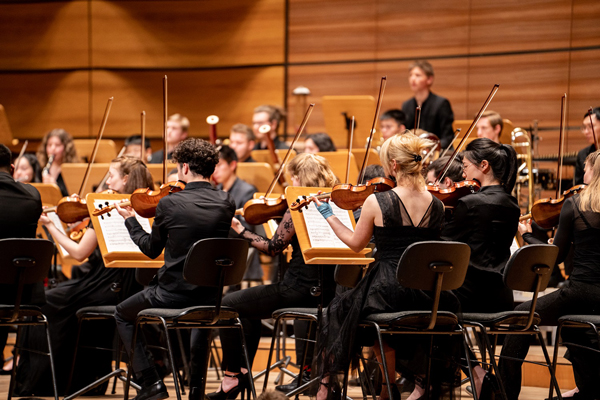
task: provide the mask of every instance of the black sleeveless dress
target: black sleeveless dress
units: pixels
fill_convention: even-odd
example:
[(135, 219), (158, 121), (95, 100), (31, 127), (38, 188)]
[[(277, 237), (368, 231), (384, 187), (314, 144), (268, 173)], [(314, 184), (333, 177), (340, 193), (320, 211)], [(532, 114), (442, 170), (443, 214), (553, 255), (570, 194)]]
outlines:
[[(432, 298), (427, 292), (401, 287), (396, 278), (396, 269), (400, 258), (404, 251), (410, 244), (421, 241), (439, 240), (444, 217), (444, 206), (437, 198), (433, 197), (428, 209), (421, 221), (413, 222), (397, 193), (391, 190), (375, 195), (382, 212), (383, 227), (375, 226), (374, 231), (378, 260), (356, 287), (337, 296), (333, 299), (327, 309), (318, 340), (320, 371), (321, 375), (341, 373), (346, 370), (359, 345), (369, 345), (366, 338), (357, 328), (358, 322), (369, 314), (377, 313), (427, 309), (431, 307)], [(445, 293), (441, 309), (452, 310), (457, 307), (458, 301), (451, 293)], [(403, 337), (404, 343), (408, 343), (406, 337)]]

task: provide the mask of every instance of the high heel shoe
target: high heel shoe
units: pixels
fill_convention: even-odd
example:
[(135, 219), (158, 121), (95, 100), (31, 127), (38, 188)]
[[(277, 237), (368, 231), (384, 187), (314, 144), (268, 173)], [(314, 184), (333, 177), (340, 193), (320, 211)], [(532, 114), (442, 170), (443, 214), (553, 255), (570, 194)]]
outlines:
[[(244, 395), (246, 391), (250, 391), (250, 386), (248, 380), (248, 373), (244, 374), (240, 372), (241, 373), (233, 374), (234, 375), (224, 374), (224, 375), (230, 378), (238, 378), (238, 385), (226, 392), (220, 387), (221, 391), (206, 394), (206, 397), (210, 400), (235, 400), (241, 391), (242, 396), (242, 400), (244, 400)], [(250, 399), (250, 394), (248, 394), (248, 399)]]
[(501, 398), (501, 394), (500, 385), (496, 376), (488, 372), (484, 377), (482, 382), (481, 391), (478, 397), (479, 400), (492, 400)]

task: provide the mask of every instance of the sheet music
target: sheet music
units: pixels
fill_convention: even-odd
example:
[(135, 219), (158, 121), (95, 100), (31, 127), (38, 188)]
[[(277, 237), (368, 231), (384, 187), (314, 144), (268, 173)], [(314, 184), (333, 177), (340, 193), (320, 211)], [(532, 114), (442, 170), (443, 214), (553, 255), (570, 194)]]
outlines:
[[(120, 251), (131, 252), (137, 252), (141, 253), (138, 246), (132, 241), (123, 219), (115, 209), (110, 212), (111, 216), (109, 218), (107, 214), (104, 215), (104, 219), (98, 218), (101, 230), (105, 241), (108, 253)], [(149, 220), (141, 217), (136, 213), (136, 218), (144, 230), (150, 234), (151, 231)], [(93, 203), (95, 208), (104, 207), (107, 201), (110, 205), (123, 201), (121, 200), (97, 200)]]
[[(45, 215), (53, 222), (53, 223), (58, 230), (62, 233), (68, 236), (65, 231), (64, 229), (61, 221), (56, 212), (50, 212)], [(61, 251), (62, 256), (68, 256), (69, 254), (65, 248), (57, 242), (54, 242), (60, 247)]]
[[(311, 202), (308, 208), (302, 212), (307, 229), (311, 247), (314, 248), (338, 248), (349, 249), (335, 234), (330, 226), (317, 209), (315, 203)], [(351, 230), (354, 231), (348, 211), (340, 208), (330, 201), (330, 204), (334, 213), (343, 224)]]

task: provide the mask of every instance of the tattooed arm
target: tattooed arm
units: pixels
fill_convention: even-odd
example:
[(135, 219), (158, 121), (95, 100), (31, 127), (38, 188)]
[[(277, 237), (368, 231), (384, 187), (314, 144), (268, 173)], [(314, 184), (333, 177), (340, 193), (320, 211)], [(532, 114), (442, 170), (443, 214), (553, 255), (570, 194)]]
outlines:
[(274, 256), (280, 253), (287, 248), (292, 239), (295, 234), (295, 230), (289, 209), (284, 215), (282, 220), (273, 236), (270, 240), (263, 237), (255, 233), (245, 229), (238, 220), (234, 218), (232, 222), (232, 228), (243, 238), (249, 242), (252, 246), (265, 253), (271, 256)]

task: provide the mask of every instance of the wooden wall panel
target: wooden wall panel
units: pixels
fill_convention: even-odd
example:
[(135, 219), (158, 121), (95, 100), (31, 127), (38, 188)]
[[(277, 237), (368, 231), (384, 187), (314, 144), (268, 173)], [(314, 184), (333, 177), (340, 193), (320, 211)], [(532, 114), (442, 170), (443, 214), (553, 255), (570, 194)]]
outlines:
[(448, 0), (444, 1), (432, 0), (427, 0), (415, 2), (400, 2), (396, 0), (380, 0), (377, 4), (377, 27), (376, 38), (377, 58), (382, 59), (388, 58), (409, 57), (414, 58), (461, 54), (467, 53), (469, 37), (468, 33), (469, 3), (461, 0)]
[(571, 13), (571, 0), (482, 0), (471, 2), (470, 53), (481, 53), (532, 50), (569, 47)]
[(290, 0), (289, 23), (289, 61), (293, 63), (298, 62), (308, 62), (342, 60), (350, 60), (373, 59), (376, 53), (376, 8), (371, 1), (357, 0), (332, 0), (328, 1), (312, 0)]
[[(254, 107), (264, 103), (283, 105), (283, 67), (268, 67), (225, 70), (193, 71), (166, 71), (168, 78), (168, 114), (180, 113), (190, 118), (190, 135), (197, 137), (208, 137), (209, 128), (205, 121), (207, 116), (214, 114), (219, 116), (218, 133), (219, 137), (228, 137), (230, 127), (237, 122), (250, 123)], [(165, 72), (93, 71), (93, 116), (94, 136), (101, 121), (107, 99), (111, 96), (115, 97), (114, 103), (106, 130), (109, 137), (125, 137), (140, 131), (140, 112), (145, 109), (147, 116), (147, 136), (157, 138), (162, 136), (163, 101), (162, 96), (162, 79)]]
[(22, 70), (68, 68), (83, 68), (88, 66), (88, 42), (87, 3), (80, 1), (72, 2), (43, 2), (32, 4), (26, 2), (14, 4), (0, 4), (0, 70)]
[(76, 137), (86, 137), (88, 133), (89, 120), (88, 105), (89, 100), (88, 83), (89, 72), (41, 72), (18, 74), (0, 73), (0, 104), (4, 105), (11, 128), (15, 137), (21, 139), (30, 139), (40, 138), (48, 131), (55, 128), (63, 128)]
[(196, 67), (277, 63), (283, 62), (284, 30), (284, 2), (277, 0), (246, 1), (242, 0), (206, 0), (196, 1), (92, 1), (92, 18), (93, 60), (94, 66), (105, 67)]
[(573, 0), (573, 7), (572, 38), (571, 45), (575, 47), (584, 46), (596, 46), (600, 45), (600, 2), (593, 0)]

